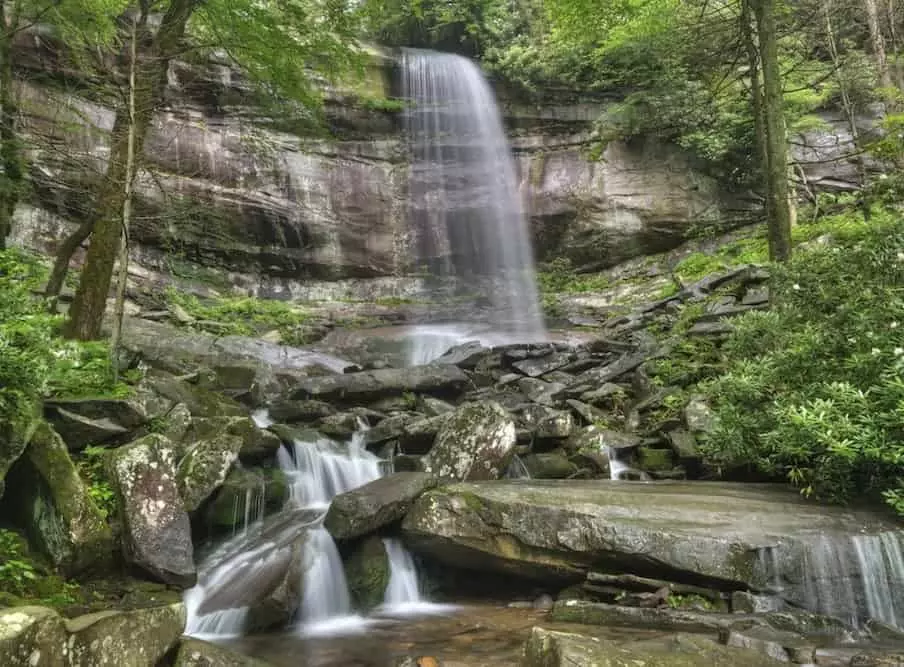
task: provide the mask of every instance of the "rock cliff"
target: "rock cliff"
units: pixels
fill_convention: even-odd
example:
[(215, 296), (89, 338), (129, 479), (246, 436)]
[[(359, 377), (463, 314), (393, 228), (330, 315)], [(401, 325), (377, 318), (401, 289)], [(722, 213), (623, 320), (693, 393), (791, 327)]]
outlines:
[[(206, 275), (261, 296), (313, 298), (360, 297), (387, 294), (403, 296), (417, 285), (409, 276), (405, 209), (408, 168), (398, 107), (389, 100), (397, 87), (391, 58), (379, 56), (353, 91), (330, 91), (326, 104), (326, 127), (315, 130), (311, 121), (263, 108), (241, 74), (218, 62), (172, 64), (165, 108), (155, 117), (145, 148), (146, 165), (139, 175), (139, 200), (133, 226), (134, 258), (143, 268), (195, 277)], [(537, 103), (498, 90), (540, 261), (565, 256), (576, 266), (604, 268), (629, 258), (674, 247), (699, 225), (736, 225), (750, 219), (753, 199), (731, 194), (695, 168), (679, 150), (653, 142), (612, 143), (598, 160), (588, 154), (593, 123), (604, 107), (604, 102)], [(63, 71), (41, 42), (25, 40), (17, 57), (33, 185), (30, 198), (19, 207), (14, 234), (20, 243), (53, 252), (62, 236), (89, 213), (89, 185), (103, 173), (114, 112), (95, 90), (89, 100), (84, 80)]]
[[(260, 106), (241, 75), (220, 63), (172, 65), (165, 109), (156, 116), (146, 146), (146, 165), (139, 177), (140, 200), (133, 233), (136, 261), (148, 269), (215, 269), (233, 284), (261, 295), (311, 297), (370, 294), (374, 289), (398, 293), (407, 267), (405, 208), (407, 165), (397, 105), (387, 103), (395, 87), (390, 58), (376, 58), (364, 82), (355, 84), (355, 93), (330, 92), (326, 104), (327, 132), (315, 132), (309, 122), (279, 117)], [(750, 203), (723, 193), (717, 183), (695, 171), (679, 151), (659, 145), (611, 145), (598, 161), (586, 155), (593, 122), (603, 108), (600, 103), (541, 104), (518, 101), (499, 90), (540, 259), (566, 255), (576, 264), (612, 265), (620, 260), (677, 245), (691, 226), (704, 222), (737, 223), (746, 218)], [(108, 152), (114, 112), (100, 99), (87, 99), (83, 86), (61, 83), (46, 53), (31, 43), (23, 45), (20, 59), (22, 100), (34, 185), (31, 197), (17, 212), (16, 238), (24, 244), (52, 251), (65, 231), (88, 213), (87, 186), (101, 175)]]

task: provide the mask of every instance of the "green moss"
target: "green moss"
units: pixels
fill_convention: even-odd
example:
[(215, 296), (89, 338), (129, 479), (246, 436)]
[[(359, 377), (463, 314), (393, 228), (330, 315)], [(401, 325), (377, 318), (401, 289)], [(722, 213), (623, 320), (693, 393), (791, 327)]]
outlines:
[(672, 452), (669, 450), (642, 446), (637, 449), (637, 464), (643, 469), (649, 471), (662, 471), (671, 470), (674, 466)]
[(383, 602), (390, 575), (388, 556), (383, 541), (378, 537), (372, 536), (364, 539), (356, 544), (344, 562), (349, 591), (356, 608), (360, 610), (371, 610)]
[(201, 300), (197, 297), (170, 288), (166, 293), (166, 299), (168, 304), (182, 309), (195, 320), (189, 326), (219, 334), (251, 336), (274, 329), (289, 337), (295, 335), (297, 328), (310, 320), (310, 314), (298, 306), (282, 301), (262, 299), (250, 297), (220, 297)]

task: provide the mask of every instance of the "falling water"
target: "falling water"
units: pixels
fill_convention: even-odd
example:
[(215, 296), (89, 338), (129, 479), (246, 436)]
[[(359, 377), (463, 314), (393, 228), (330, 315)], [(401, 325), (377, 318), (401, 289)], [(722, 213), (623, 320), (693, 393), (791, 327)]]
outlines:
[[(440, 301), (451, 296), (459, 313), (463, 301), (471, 301), (473, 312), (482, 307), (489, 313), (493, 331), (512, 341), (533, 341), (545, 339), (545, 329), (537, 292), (530, 235), (513, 162), (495, 96), (476, 64), (458, 55), (419, 50), (405, 50), (403, 60), (403, 96), (411, 102), (406, 118), (412, 156), (409, 184), (409, 218), (418, 264), (433, 275), (433, 300)], [(428, 335), (422, 342), (415, 333), (411, 359), (421, 361), (441, 347), (436, 335)]]
[(504, 478), (509, 479), (529, 479), (531, 478), (529, 470), (520, 456), (515, 455), (505, 472)]
[(380, 459), (366, 450), (364, 445), (365, 431), (360, 429), (345, 446), (312, 431), (312, 438), (308, 440), (295, 440), (291, 452), (284, 448), (278, 451), (278, 462), (290, 481), (291, 499), (295, 506), (313, 509), (327, 509), (334, 496), (361, 486), (380, 477)]
[(803, 545), (802, 560), (799, 571), (793, 560), (787, 561), (779, 554), (781, 547), (761, 550), (760, 566), (771, 592), (813, 611), (837, 618), (856, 628), (871, 618), (904, 630), (904, 531), (886, 531), (877, 534), (851, 535), (822, 534)]

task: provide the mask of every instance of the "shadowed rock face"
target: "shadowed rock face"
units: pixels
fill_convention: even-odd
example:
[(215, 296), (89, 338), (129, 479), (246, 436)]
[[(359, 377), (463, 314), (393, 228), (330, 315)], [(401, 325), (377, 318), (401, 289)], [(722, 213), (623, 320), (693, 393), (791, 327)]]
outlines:
[[(261, 295), (313, 295), (323, 288), (318, 281), (352, 280), (333, 290), (361, 290), (359, 282), (385, 281), (381, 288), (398, 290), (397, 276), (406, 274), (410, 255), (406, 214), (409, 165), (398, 119), (390, 112), (365, 109), (330, 91), (326, 107), (329, 138), (282, 117), (279, 129), (265, 114), (240, 74), (212, 61), (205, 67), (174, 63), (170, 71), (167, 110), (156, 115), (145, 145), (146, 166), (139, 175), (133, 234), (135, 259), (146, 268), (162, 269), (166, 253), (192, 266), (211, 268)], [(506, 101), (506, 92), (498, 90), (512, 137), (519, 187), (532, 220), (534, 243), (541, 260), (565, 255), (578, 264), (610, 263), (678, 244), (692, 224), (715, 222), (735, 223), (746, 216), (750, 204), (725, 193), (714, 181), (694, 171), (679, 151), (656, 144), (611, 144), (601, 161), (589, 161), (584, 150), (602, 106), (598, 103), (525, 105)], [(45, 250), (55, 249), (62, 235), (90, 211), (90, 186), (104, 170), (114, 113), (106, 106), (23, 82), (23, 106), (28, 112), (24, 127), (35, 150), (32, 166), (34, 197), (18, 211), (17, 240)], [(357, 92), (378, 98), (392, 95), (389, 68), (377, 61)], [(51, 60), (35, 52), (34, 44), (25, 39), (16, 60), (27, 82)], [(58, 150), (61, 137), (70, 150)]]
[[(488, 569), (536, 578), (580, 579), (590, 567), (704, 583), (715, 588), (769, 588), (774, 573), (763, 568), (764, 551), (772, 553), (784, 582), (783, 597), (801, 602), (805, 597), (805, 563), (811, 549), (826, 535), (840, 537), (896, 530), (897, 526), (860, 513), (808, 503), (792, 492), (764, 485), (660, 482), (637, 484), (603, 481), (538, 481), (534, 480), (454, 484), (429, 491), (419, 498), (403, 522), (403, 531), (413, 548), (449, 564), (477, 569)], [(852, 558), (847, 570), (830, 573), (836, 577), (858, 577), (856, 562)]]

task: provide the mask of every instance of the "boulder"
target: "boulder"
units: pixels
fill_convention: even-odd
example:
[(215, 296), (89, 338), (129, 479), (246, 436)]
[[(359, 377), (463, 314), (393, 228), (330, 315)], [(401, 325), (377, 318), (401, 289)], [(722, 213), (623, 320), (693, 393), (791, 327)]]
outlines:
[[(870, 513), (813, 503), (786, 489), (768, 485), (703, 482), (657, 482), (630, 484), (606, 480), (570, 480), (566, 482), (533, 480), (451, 484), (421, 494), (401, 525), (409, 545), (415, 550), (456, 567), (498, 571), (531, 578), (581, 580), (590, 564), (604, 562), (617, 572), (640, 574), (672, 572), (677, 580), (694, 580), (714, 590), (768, 589), (776, 576), (783, 577), (783, 597), (804, 604), (808, 582), (801, 574), (814, 546), (828, 534), (843, 542), (849, 536), (894, 531), (898, 526)], [(836, 585), (859, 578), (856, 558), (843, 559), (819, 585)], [(776, 567), (764, 567), (764, 548), (770, 547)]]
[(546, 630), (538, 627), (534, 627), (525, 645), (522, 667), (638, 667), (718, 667), (729, 664), (735, 667), (767, 667), (783, 664), (757, 652), (741, 648), (726, 647), (706, 637), (682, 634), (660, 639), (646, 640), (621, 643), (606, 639), (577, 634)]
[(159, 664), (166, 654), (177, 645), (186, 623), (185, 607), (181, 602), (172, 605), (141, 609), (127, 612), (107, 611), (82, 616), (66, 621), (66, 628), (69, 633), (69, 666), (74, 667), (149, 667)]
[(113, 451), (108, 462), (110, 477), (117, 491), (122, 511), (124, 553), (127, 560), (164, 582), (184, 587), (195, 584), (196, 576), (189, 518), (179, 493), (176, 475), (176, 449), (172, 443), (160, 435), (152, 434)]
[(0, 665), (7, 667), (61, 667), (66, 665), (67, 637), (63, 618), (55, 611), (46, 607), (32, 606), (0, 608)]
[(34, 430), (39, 425), (39, 420), (35, 419), (26, 426), (14, 423), (0, 423), (0, 499), (4, 495), (6, 475), (9, 469), (23, 453)]
[(57, 407), (45, 411), (54, 427), (61, 435), (69, 448), (75, 451), (81, 450), (90, 445), (99, 445), (128, 436), (130, 430), (106, 417), (94, 418), (87, 417), (61, 407)]
[(19, 522), (26, 529), (30, 542), (47, 555), (56, 568), (66, 575), (101, 569), (110, 564), (113, 553), (113, 536), (104, 516), (91, 497), (70, 456), (65, 443), (49, 424), (42, 421), (33, 434), (25, 451), (9, 473), (7, 499)]
[(148, 415), (145, 407), (139, 399), (90, 398), (68, 400), (54, 399), (44, 402), (45, 419), (46, 417), (71, 449), (81, 449), (86, 446), (99, 444), (123, 435), (147, 423)]
[(365, 441), (368, 446), (381, 444), (390, 440), (398, 439), (405, 431), (406, 426), (415, 422), (423, 421), (423, 415), (409, 412), (404, 412), (387, 417), (374, 427), (368, 430), (365, 436)]
[(417, 420), (406, 425), (399, 436), (400, 450), (406, 454), (426, 454), (432, 446), (440, 429), (451, 417), (454, 412), (447, 412), (427, 419)]
[(269, 408), (270, 417), (277, 422), (290, 424), (312, 422), (335, 413), (336, 409), (326, 402), (314, 400), (300, 400), (296, 401), (282, 401), (272, 404)]
[(403, 518), (410, 509), (416, 498), (425, 491), (436, 486), (436, 478), (429, 474), (421, 472), (396, 472), (333, 498), (324, 521), (324, 526), (336, 540), (348, 540), (374, 532)]
[(174, 667), (271, 667), (270, 663), (238, 653), (219, 645), (193, 638), (183, 637), (180, 643), (178, 652), (175, 658)]
[(247, 408), (236, 401), (224, 395), (191, 383), (172, 375), (158, 371), (150, 371), (144, 381), (148, 391), (150, 391), (174, 404), (184, 403), (193, 416), (204, 417), (237, 416), (248, 416), (249, 412)]
[(462, 370), (455, 366), (449, 365), (433, 364), (406, 368), (390, 368), (338, 375), (306, 378), (299, 383), (291, 396), (293, 400), (306, 399), (316, 399), (333, 402), (352, 403), (365, 403), (388, 395), (401, 394), (407, 392), (437, 395), (454, 395), (460, 393), (468, 383), (468, 378)]
[(461, 480), (478, 480), (497, 479), (504, 473), (512, 459), (516, 442), (515, 424), (505, 410), (498, 403), (490, 402), (465, 404), (449, 415), (441, 426), (431, 451), (423, 459), (424, 471), (434, 474), (441, 478)]
[(186, 510), (190, 512), (194, 511), (223, 483), (236, 460), (243, 445), (243, 440), (224, 430), (208, 438), (195, 442), (179, 462), (176, 471), (176, 478), (180, 495)]
[(343, 561), (349, 593), (355, 609), (368, 612), (383, 603), (390, 576), (389, 557), (383, 540), (376, 536), (369, 536), (356, 543)]
[(578, 467), (567, 458), (564, 454), (553, 452), (531, 454), (523, 457), (524, 464), (532, 479), (566, 479), (571, 477), (577, 472)]
[(285, 627), (291, 620), (301, 605), (303, 594), (304, 571), (308, 565), (307, 561), (308, 555), (306, 551), (309, 532), (303, 531), (300, 535), (290, 542), (280, 545), (277, 554), (275, 549), (267, 549), (262, 557), (272, 558), (271, 583), (268, 587), (255, 586), (258, 596), (249, 607), (246, 623), (246, 631), (265, 631)]
[(565, 388), (565, 384), (554, 382), (547, 382), (535, 378), (525, 377), (520, 379), (517, 383), (519, 389), (530, 401), (544, 405), (552, 406), (556, 401), (557, 395)]
[(521, 425), (539, 439), (561, 439), (568, 438), (574, 430), (574, 420), (570, 412), (556, 410), (543, 405), (533, 404), (525, 407), (521, 415)]
[(195, 417), (182, 440), (188, 450), (193, 448), (197, 442), (232, 436), (239, 438), (242, 442), (237, 457), (245, 463), (254, 464), (274, 457), (281, 444), (280, 437), (271, 431), (258, 427), (252, 418), (245, 416), (216, 416), (207, 418)]

